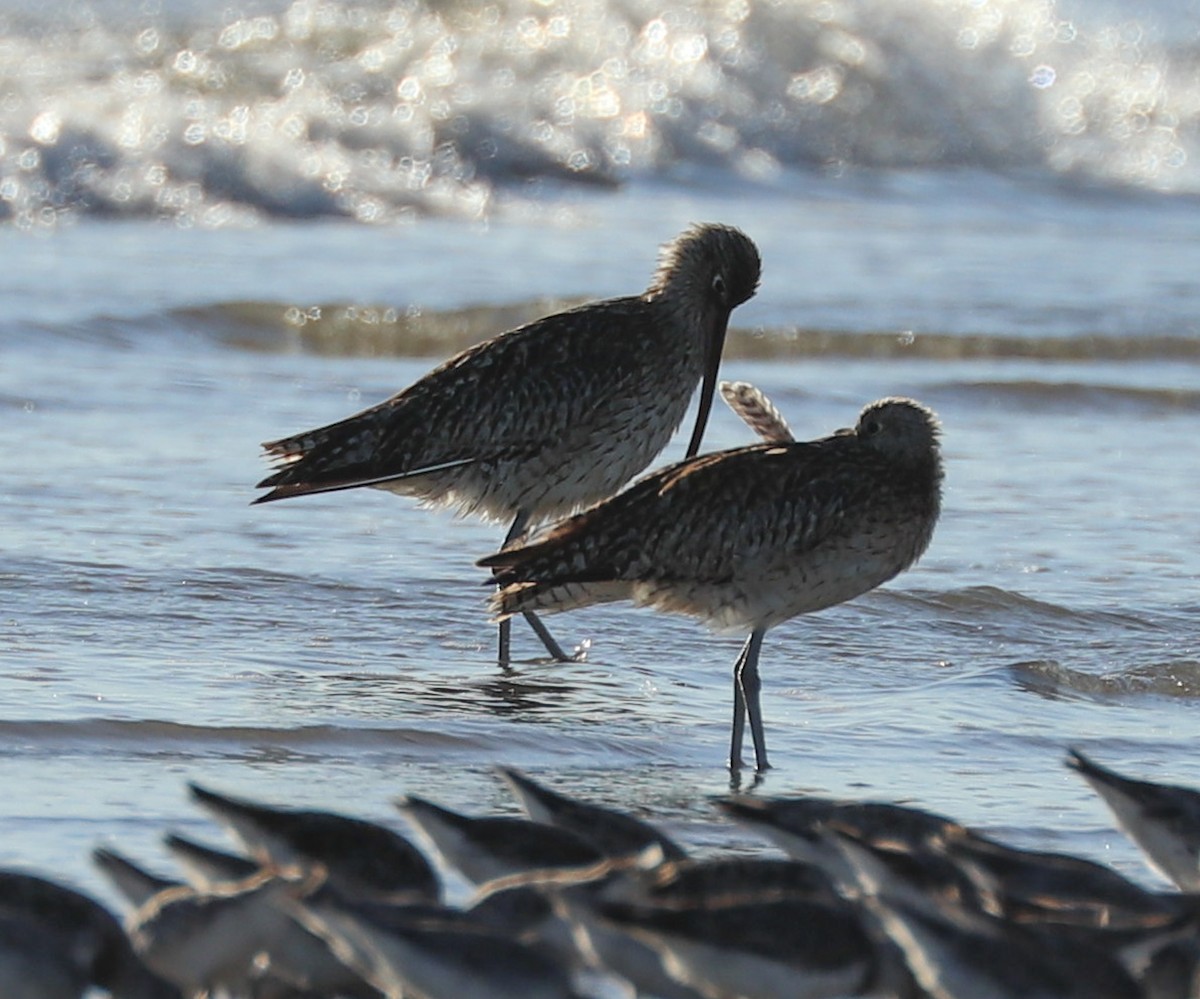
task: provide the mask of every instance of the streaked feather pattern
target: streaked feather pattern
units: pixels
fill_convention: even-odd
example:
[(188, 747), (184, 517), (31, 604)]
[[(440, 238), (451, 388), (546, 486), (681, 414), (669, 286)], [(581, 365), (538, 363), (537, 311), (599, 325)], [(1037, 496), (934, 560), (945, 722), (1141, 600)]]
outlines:
[(482, 559), (479, 564), (496, 570), (500, 589), (491, 607), (499, 618), (528, 610), (561, 610), (619, 598), (700, 617), (721, 628), (769, 626), (795, 615), (840, 603), (880, 584), (912, 564), (927, 546), (940, 508), (941, 467), (937, 447), (938, 425), (927, 409), (908, 400), (888, 399), (865, 408), (856, 429), (806, 443), (760, 444), (698, 457), (648, 475), (622, 493), (554, 527), (530, 543)]
[(719, 386), (723, 399), (732, 411), (736, 414), (764, 441), (770, 443), (793, 443), (795, 438), (786, 421), (778, 409), (762, 391), (750, 383), (742, 381), (733, 382), (722, 381)]
[(732, 309), (755, 293), (761, 267), (756, 247), (743, 233), (725, 225), (693, 225), (665, 248), (657, 271), (645, 294), (587, 304), (531, 323), (466, 349), (393, 397), (339, 422), (263, 444), (276, 469), (258, 485), (271, 490), (256, 502), (365, 486), (380, 487), (492, 519), (524, 517), (534, 520), (560, 516), (612, 494), (653, 460), (679, 426), (702, 375), (707, 379)]

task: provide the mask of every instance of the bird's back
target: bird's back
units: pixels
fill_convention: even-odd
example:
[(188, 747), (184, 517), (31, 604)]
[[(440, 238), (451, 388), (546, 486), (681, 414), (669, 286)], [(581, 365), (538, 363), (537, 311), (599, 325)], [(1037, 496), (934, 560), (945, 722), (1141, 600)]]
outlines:
[(837, 435), (810, 443), (758, 445), (696, 458), (647, 477), (620, 495), (569, 520), (527, 548), (491, 556), (480, 564), (499, 567), (502, 590), (493, 606), (499, 613), (540, 608), (565, 609), (593, 602), (628, 598), (660, 609), (691, 614), (722, 628), (768, 625), (847, 600), (891, 578), (912, 563), (927, 546), (938, 511), (938, 468), (903, 469), (849, 435)]
[(641, 298), (623, 298), (586, 306), (515, 329), (458, 354), (392, 398), (338, 423), (263, 445), (280, 467), (259, 485), (274, 489), (263, 500), (362, 485), (375, 485), (493, 517), (509, 517), (520, 507), (547, 517), (560, 514), (613, 493), (654, 458), (680, 423), (699, 376), (700, 361), (687, 339), (662, 328), (652, 304)]

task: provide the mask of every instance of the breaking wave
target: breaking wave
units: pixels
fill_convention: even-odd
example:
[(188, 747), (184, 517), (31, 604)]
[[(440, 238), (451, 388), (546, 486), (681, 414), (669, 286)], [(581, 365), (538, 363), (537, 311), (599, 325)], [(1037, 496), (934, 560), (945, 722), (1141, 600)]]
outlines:
[(1074, 185), (1200, 193), (1193, 149), (1200, 129), (1200, 46), (1173, 21), (1190, 14), (1081, 3), (1071, 12), (1049, 0), (919, 0), (899, 7), (889, 0), (691, 0), (666, 7), (650, 0), (410, 0), (346, 3), (311, 0), (219, 8), (175, 6), (83, 5), (0, 15), (0, 216), (23, 226), (50, 224), (64, 215), (170, 218), (184, 224), (216, 225), (268, 216), (299, 218), (336, 216), (381, 223), (423, 213), (485, 214), (500, 193), (568, 182), (610, 186), (634, 176), (678, 177), (698, 168), (722, 170), (734, 184), (765, 181), (788, 169), (970, 168), (1038, 174)]

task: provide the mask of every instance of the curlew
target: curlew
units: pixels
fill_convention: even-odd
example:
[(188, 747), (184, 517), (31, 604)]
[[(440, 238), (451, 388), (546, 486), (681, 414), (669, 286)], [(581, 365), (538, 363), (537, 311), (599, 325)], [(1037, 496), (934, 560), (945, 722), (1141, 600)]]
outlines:
[(882, 584), (913, 564), (927, 548), (939, 513), (942, 474), (938, 422), (931, 411), (910, 399), (886, 398), (866, 406), (855, 427), (809, 443), (769, 442), (692, 458), (647, 476), (622, 493), (551, 528), (541, 539), (482, 558), (478, 564), (493, 570), (499, 587), (490, 604), (498, 619), (532, 610), (558, 611), (623, 599), (661, 610), (693, 615), (718, 629), (750, 632), (734, 667), (734, 706), (729, 767), (739, 770), (745, 721), (748, 717), (759, 771), (769, 766), (760, 709), (758, 659), (766, 630), (788, 619), (847, 601)]
[[(535, 523), (565, 515), (612, 495), (653, 460), (681, 424), (698, 383), (702, 383), (697, 418), (686, 454), (697, 453), (708, 417), (730, 313), (756, 292), (761, 263), (754, 243), (738, 229), (718, 224), (697, 224), (663, 247), (656, 273), (644, 294), (595, 302), (498, 335), (455, 356), (397, 395), (338, 423), (263, 444), (277, 469), (257, 485), (271, 490), (254, 503), (367, 486), (381, 488), (493, 520), (511, 521), (504, 546), (521, 538)], [(533, 613), (525, 615), (552, 657), (568, 659)], [(508, 663), (510, 625), (500, 625), (498, 660)]]

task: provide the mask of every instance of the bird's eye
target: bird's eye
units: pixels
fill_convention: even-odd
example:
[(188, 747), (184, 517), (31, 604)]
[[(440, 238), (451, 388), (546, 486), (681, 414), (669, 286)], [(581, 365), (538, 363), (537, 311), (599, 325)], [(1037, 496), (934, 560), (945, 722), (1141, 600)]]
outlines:
[(862, 433), (866, 436), (873, 436), (879, 433), (882, 429), (882, 425), (878, 419), (867, 419), (862, 426)]
[(726, 283), (722, 274), (716, 273), (712, 280), (712, 290), (719, 298), (724, 299), (726, 296)]

